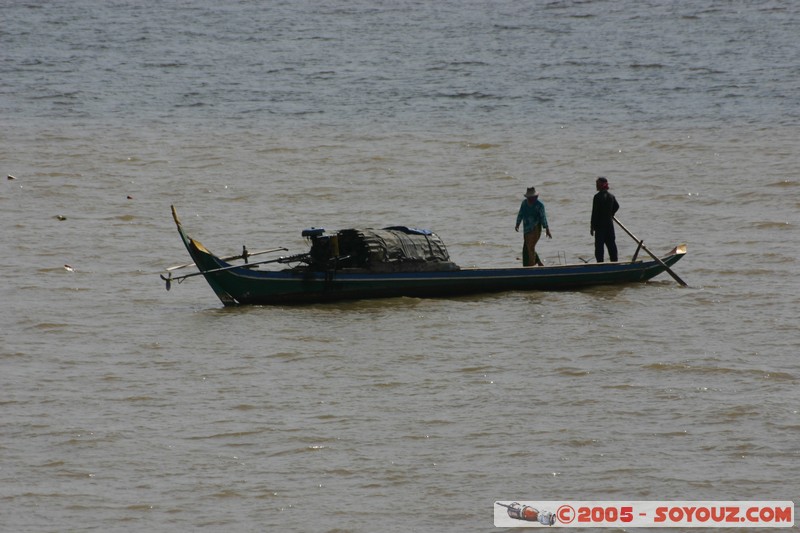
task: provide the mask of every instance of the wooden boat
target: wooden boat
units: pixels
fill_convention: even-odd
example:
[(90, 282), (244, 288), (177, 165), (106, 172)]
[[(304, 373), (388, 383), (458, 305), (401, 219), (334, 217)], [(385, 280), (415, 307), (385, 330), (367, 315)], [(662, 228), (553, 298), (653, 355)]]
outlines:
[[(291, 304), (388, 297), (440, 297), (504, 291), (565, 290), (594, 286), (644, 282), (666, 271), (685, 285), (669, 268), (686, 254), (686, 245), (679, 245), (661, 258), (654, 256), (648, 261), (637, 260), (638, 249), (632, 260), (612, 263), (589, 263), (528, 267), (488, 268), (460, 268), (450, 262), (445, 251), (432, 266), (424, 261), (376, 265), (353, 265), (352, 255), (343, 255), (338, 249), (337, 234), (325, 236), (323, 230), (307, 230), (304, 234), (313, 240), (311, 252), (268, 260), (235, 265), (211, 253), (201, 243), (187, 235), (173, 206), (173, 217), (182, 240), (199, 272), (176, 277), (162, 275), (169, 289), (173, 281), (181, 282), (188, 277), (202, 275), (225, 306), (248, 305)], [(325, 262), (312, 257), (314, 249), (322, 242), (332, 254)], [(259, 270), (260, 265), (281, 263), (294, 266), (280, 270)], [(247, 260), (250, 255), (245, 249), (239, 258)], [(430, 233), (423, 233), (430, 242)], [(640, 240), (639, 248), (645, 248)]]

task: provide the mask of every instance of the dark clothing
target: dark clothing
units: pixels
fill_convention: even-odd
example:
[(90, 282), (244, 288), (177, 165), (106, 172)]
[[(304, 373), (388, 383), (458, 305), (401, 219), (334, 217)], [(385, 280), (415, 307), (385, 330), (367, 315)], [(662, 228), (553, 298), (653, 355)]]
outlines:
[(594, 234), (595, 240), (595, 255), (597, 262), (604, 262), (604, 247), (608, 247), (609, 257), (610, 261), (615, 262), (619, 259), (615, 239), (615, 235), (613, 218), (615, 214), (619, 209), (619, 205), (614, 195), (606, 190), (603, 190), (596, 193), (593, 199), (593, 206), (591, 220), (591, 229)]
[(615, 263), (618, 259), (618, 252), (615, 240), (615, 234), (613, 225), (606, 229), (600, 230), (596, 229), (594, 233), (595, 241), (595, 256), (598, 263), (604, 262), (604, 247), (608, 247), (609, 256), (609, 260)]
[(593, 200), (593, 206), (591, 220), (591, 229), (596, 230), (610, 227), (613, 228), (613, 217), (619, 209), (619, 205), (614, 195), (606, 190), (595, 193)]

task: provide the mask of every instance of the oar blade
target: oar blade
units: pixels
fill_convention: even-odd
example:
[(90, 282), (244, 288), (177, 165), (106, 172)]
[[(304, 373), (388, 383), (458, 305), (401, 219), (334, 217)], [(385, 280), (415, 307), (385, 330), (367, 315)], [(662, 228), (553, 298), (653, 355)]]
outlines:
[(176, 270), (193, 266), (195, 266), (195, 263), (187, 263), (189, 264), (176, 265), (166, 268), (165, 271), (170, 272)]

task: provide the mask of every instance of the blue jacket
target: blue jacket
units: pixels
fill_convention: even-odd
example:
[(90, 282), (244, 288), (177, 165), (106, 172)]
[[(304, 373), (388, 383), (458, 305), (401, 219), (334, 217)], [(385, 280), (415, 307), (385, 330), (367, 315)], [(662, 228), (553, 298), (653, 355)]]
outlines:
[(519, 226), (521, 221), (523, 224), (523, 232), (527, 233), (534, 230), (538, 224), (545, 229), (549, 228), (546, 216), (544, 204), (537, 199), (533, 203), (529, 204), (526, 198), (521, 205), (517, 217), (516, 226)]

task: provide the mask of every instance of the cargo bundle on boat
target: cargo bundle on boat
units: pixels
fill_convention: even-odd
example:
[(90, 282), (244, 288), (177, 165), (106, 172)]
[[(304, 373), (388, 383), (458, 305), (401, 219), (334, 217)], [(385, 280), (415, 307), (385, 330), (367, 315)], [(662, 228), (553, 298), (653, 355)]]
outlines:
[(311, 240), (307, 270), (325, 270), (332, 269), (354, 272), (358, 271), (376, 273), (449, 271), (458, 270), (458, 266), (450, 260), (449, 253), (439, 236), (429, 230), (412, 228), (401, 226), (394, 226), (381, 229), (343, 229), (330, 234), (318, 227), (302, 231), (302, 235)]

